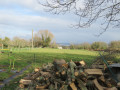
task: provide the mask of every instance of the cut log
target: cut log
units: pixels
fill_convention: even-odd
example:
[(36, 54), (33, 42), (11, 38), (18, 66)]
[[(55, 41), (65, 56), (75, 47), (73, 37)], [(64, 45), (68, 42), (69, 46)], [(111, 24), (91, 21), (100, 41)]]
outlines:
[(103, 88), (98, 82), (96, 78), (94, 81), (93, 79), (93, 81), (95, 85), (98, 90), (104, 90), (104, 86)]
[(22, 84), (19, 85), (20, 88), (24, 88), (25, 86)]
[(114, 64), (113, 61), (107, 61), (109, 65), (110, 64)]
[(40, 86), (37, 85), (36, 88), (36, 90), (43, 90), (48, 87), (48, 85)]
[(64, 71), (62, 71), (61, 74), (64, 75), (67, 73)]
[(55, 88), (56, 87), (52, 84), (49, 85), (49, 90), (54, 90)]
[(40, 72), (35, 73), (31, 78), (33, 79), (33, 80), (40, 76)]
[(58, 88), (57, 86), (58, 84), (59, 83), (55, 82), (55, 90), (59, 89)]
[(45, 76), (49, 78), (49, 77), (53, 76), (49, 73), (51, 72), (44, 72), (42, 71), (40, 72), (41, 76)]
[(55, 72), (55, 77), (60, 77), (60, 73), (59, 72)]
[(98, 82), (96, 78), (94, 81), (93, 79), (93, 81), (95, 85), (98, 90), (119, 90), (115, 87), (109, 88), (101, 86)]
[(54, 81), (60, 83), (61, 84), (65, 84), (65, 81), (61, 81), (61, 79), (54, 79)]
[(83, 71), (89, 75), (103, 75), (103, 73), (101, 69), (86, 69)]
[(30, 80), (21, 79), (19, 83), (23, 84), (24, 85), (28, 85), (32, 83), (32, 81)]
[(62, 64), (62, 67), (68, 68), (68, 64)]
[(60, 70), (63, 64), (66, 64), (66, 61), (63, 59), (59, 60), (54, 60), (53, 63), (54, 67), (56, 71)]
[(81, 65), (81, 66), (85, 66), (86, 64), (83, 60), (79, 62)]
[(68, 90), (68, 85), (62, 85), (62, 87), (58, 90)]
[(34, 70), (35, 72), (39, 72), (40, 69), (39, 68), (35, 68)]
[(78, 87), (82, 90), (87, 90), (86, 86), (84, 85), (87, 83), (83, 83), (83, 81), (79, 79), (77, 80), (78, 84)]
[(115, 87), (111, 87), (113, 88), (107, 88), (103, 90), (119, 90)]
[(103, 82), (105, 82), (105, 80), (104, 76), (102, 76), (98, 78)]
[(120, 87), (120, 82), (119, 83), (118, 81), (117, 86)]
[(77, 88), (74, 83), (71, 83), (70, 86), (72, 90), (77, 90)]
[(87, 64), (83, 61), (85, 60), (80, 60), (82, 61), (77, 61), (73, 62), (77, 65), (75, 66), (81, 66), (82, 67), (86, 65)]
[(77, 76), (79, 75), (79, 72), (75, 71), (74, 75)]
[(26, 80), (31, 80), (31, 77), (29, 76), (22, 78)]
[(112, 87), (112, 85), (110, 81), (108, 81), (104, 82), (106, 83), (107, 87)]

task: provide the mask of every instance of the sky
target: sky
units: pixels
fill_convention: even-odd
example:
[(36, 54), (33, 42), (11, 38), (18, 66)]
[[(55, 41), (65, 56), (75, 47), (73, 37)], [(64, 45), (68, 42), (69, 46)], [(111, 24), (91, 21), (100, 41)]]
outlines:
[(77, 23), (78, 19), (78, 17), (71, 13), (56, 15), (49, 12), (45, 12), (44, 8), (36, 1), (38, 0), (0, 0), (0, 38), (4, 38), (6, 36), (11, 38), (11, 39), (16, 36), (26, 39), (31, 39), (32, 35), (32, 29), (34, 30), (34, 34), (35, 33), (40, 30), (48, 30), (54, 34), (56, 42), (59, 43), (82, 43), (87, 42), (91, 43), (97, 41), (103, 41), (108, 43), (111, 41), (116, 40), (120, 40), (120, 32), (119, 28), (110, 28), (104, 33), (101, 36), (97, 37), (95, 36), (98, 35), (102, 30), (100, 26), (99, 28), (99, 22), (94, 23), (91, 27), (87, 28), (83, 28), (75, 29), (75, 28), (71, 26), (74, 25)]

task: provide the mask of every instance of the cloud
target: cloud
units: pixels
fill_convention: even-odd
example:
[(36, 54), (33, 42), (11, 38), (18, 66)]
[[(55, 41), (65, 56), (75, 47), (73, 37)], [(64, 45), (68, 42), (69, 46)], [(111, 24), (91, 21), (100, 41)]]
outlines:
[(0, 16), (0, 24), (8, 25), (20, 27), (24, 28), (22, 27), (27, 28), (28, 27), (32, 28), (41, 26), (43, 28), (44, 27), (48, 28), (46, 27), (59, 27), (66, 26), (71, 23), (68, 21), (67, 21), (60, 19), (56, 18), (52, 17), (54, 18), (40, 16), (28, 15), (16, 15), (15, 13), (11, 14), (10, 12), (11, 15), (8, 14), (10, 13), (1, 13)]
[[(11, 11), (7, 12), (7, 10), (0, 10), (0, 31), (5, 33), (2, 33), (1, 37), (7, 36), (11, 38), (15, 36), (18, 36), (26, 38), (31, 38), (31, 31), (32, 29), (37, 32), (38, 30), (42, 30), (47, 29), (54, 33), (55, 32), (61, 32), (59, 31), (63, 32), (65, 28), (69, 28), (68, 25), (72, 23), (74, 23), (66, 20), (62, 20), (61, 18), (48, 17), (44, 16), (30, 15), (24, 15), (24, 14), (22, 15), (16, 14), (16, 12)], [(28, 34), (29, 32), (29, 36)]]
[(120, 38), (120, 34), (119, 36), (120, 31), (115, 29), (113, 30), (111, 29), (106, 32), (101, 36), (100, 37), (96, 37), (93, 35), (98, 35), (101, 30), (98, 26), (99, 26), (99, 23), (96, 23), (92, 25), (92, 27), (84, 29), (83, 28), (77, 29), (68, 27), (72, 24), (75, 24), (75, 21), (79, 20), (77, 19), (79, 18), (75, 16), (69, 13), (68, 13), (65, 15), (52, 15), (48, 13), (44, 13), (43, 10), (43, 8), (37, 2), (37, 0), (0, 0), (0, 37), (4, 37), (7, 36), (11, 38), (15, 36), (18, 36), (26, 39), (30, 39), (31, 38), (31, 34), (32, 28), (36, 33), (38, 30), (42, 30), (47, 29), (51, 31), (55, 36), (57, 42), (59, 43), (63, 42), (66, 43), (66, 42), (70, 43), (74, 43), (91, 42), (89, 43), (96, 41), (104, 41), (109, 42), (112, 40), (119, 40)]
[(36, 1), (38, 0), (0, 0), (0, 7), (9, 8), (21, 7), (24, 8), (37, 11), (41, 11), (42, 10), (42, 6)]

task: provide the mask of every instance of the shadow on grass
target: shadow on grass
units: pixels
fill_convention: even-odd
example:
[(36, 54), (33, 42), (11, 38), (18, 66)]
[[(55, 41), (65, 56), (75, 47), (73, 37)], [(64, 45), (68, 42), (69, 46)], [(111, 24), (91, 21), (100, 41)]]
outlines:
[[(88, 65), (92, 64), (92, 60), (93, 61), (95, 60), (97, 56), (93, 55), (94, 56), (90, 55), (86, 55), (74, 54), (60, 53), (44, 53), (34, 52), (36, 53), (30, 52), (19, 52), (21, 53), (16, 52), (11, 54), (10, 55), (14, 56), (15, 60), (15, 68), (20, 70), (21, 69), (28, 65), (32, 63), (37, 63), (39, 66), (39, 64), (42, 65), (40, 64), (51, 62), (56, 59), (65, 59), (67, 62), (71, 60), (76, 61), (84, 60), (87, 64)], [(9, 65), (9, 60), (6, 58), (7, 59), (0, 60), (1, 64), (0, 62), (0, 65)], [(6, 57), (6, 55), (4, 56)]]

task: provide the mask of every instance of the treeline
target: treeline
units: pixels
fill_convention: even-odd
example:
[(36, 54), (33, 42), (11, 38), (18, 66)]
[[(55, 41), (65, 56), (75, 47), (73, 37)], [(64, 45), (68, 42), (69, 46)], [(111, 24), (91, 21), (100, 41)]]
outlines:
[(3, 38), (0, 38), (0, 44), (3, 44), (3, 48), (12, 48), (10, 47), (19, 48), (30, 47), (31, 45), (31, 41), (30, 40), (26, 40), (19, 37), (14, 37), (12, 40), (8, 37), (4, 37), (6, 38), (1, 39)]
[[(33, 41), (33, 45), (35, 48), (38, 47), (42, 47), (42, 48), (46, 47), (57, 48), (57, 46), (54, 40), (54, 35), (50, 32), (47, 30), (41, 30), (35, 33), (34, 34)], [(15, 48), (19, 48), (32, 47), (32, 39), (28, 40), (18, 37), (13, 37), (15, 38), (11, 39), (8, 37), (4, 37), (6, 38), (1, 39), (3, 38), (0, 38), (0, 46), (1, 48), (3, 44), (3, 48), (10, 48), (14, 47)]]
[(72, 44), (69, 46), (63, 46), (64, 49), (81, 49), (94, 50), (105, 50), (109, 49), (116, 50), (120, 50), (120, 41), (112, 41), (108, 44), (105, 42), (94, 42), (91, 44), (87, 43), (77, 44)]
[[(90, 44), (86, 42), (87, 43), (77, 44), (72, 44), (69, 46), (62, 46), (63, 49), (80, 49), (95, 50), (104, 50), (108, 49), (111, 50), (109, 49), (116, 50), (120, 50), (120, 41), (111, 41), (111, 42), (107, 44), (106, 42), (94, 42), (91, 44)], [(46, 30), (41, 30), (39, 31), (35, 33), (34, 33), (33, 37), (34, 35), (33, 40), (33, 44), (34, 48), (39, 48), (39, 47), (43, 48), (48, 47), (53, 48), (57, 48), (60, 46), (56, 44), (54, 36), (50, 31)], [(15, 37), (12, 39), (8, 38), (10, 37), (4, 37), (6, 38), (1, 39), (3, 38), (0, 38), (0, 49), (1, 47), (6, 48), (23, 48), (27, 47), (31, 48), (32, 46), (32, 39), (27, 40), (19, 37)]]

